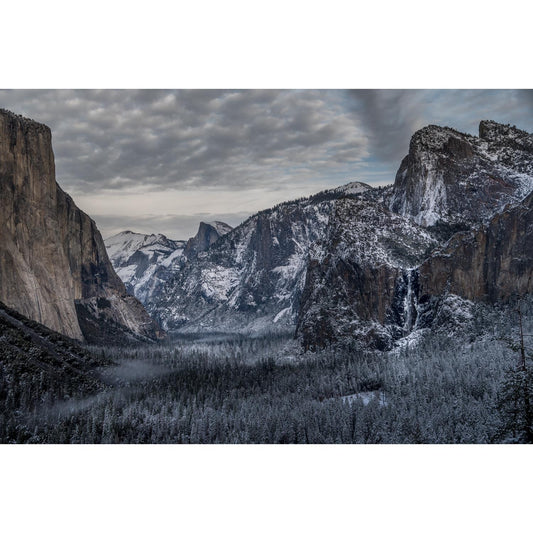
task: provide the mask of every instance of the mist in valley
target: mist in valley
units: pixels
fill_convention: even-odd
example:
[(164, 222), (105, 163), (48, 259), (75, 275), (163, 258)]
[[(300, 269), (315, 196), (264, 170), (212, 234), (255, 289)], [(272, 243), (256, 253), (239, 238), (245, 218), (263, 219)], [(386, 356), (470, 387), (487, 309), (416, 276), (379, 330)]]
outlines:
[[(103, 387), (95, 394), (39, 402), (4, 431), (3, 440), (39, 443), (475, 443), (520, 442), (527, 438), (520, 429), (520, 414), (510, 409), (513, 400), (506, 397), (506, 383), (519, 364), (520, 358), (513, 344), (519, 337), (515, 308), (500, 309), (478, 306), (472, 320), (455, 332), (436, 332), (403, 343), (389, 353), (334, 349), (303, 353), (290, 335), (266, 335), (254, 338), (226, 334), (173, 336), (163, 344), (149, 346), (92, 348), (93, 354), (110, 362), (97, 371)], [(531, 316), (532, 301), (522, 302), (525, 317)], [(524, 318), (526, 332), (533, 330), (531, 319)]]

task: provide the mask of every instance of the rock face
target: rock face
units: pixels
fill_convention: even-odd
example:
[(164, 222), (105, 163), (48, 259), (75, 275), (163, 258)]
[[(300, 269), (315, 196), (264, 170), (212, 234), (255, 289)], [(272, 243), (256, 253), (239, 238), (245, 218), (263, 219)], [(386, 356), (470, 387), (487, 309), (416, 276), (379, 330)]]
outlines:
[(183, 263), (183, 267), (163, 285), (161, 293), (151, 301), (146, 303), (148, 311), (168, 330), (195, 331), (225, 331), (249, 333), (276, 331), (294, 331), (307, 269), (309, 251), (313, 243), (324, 238), (330, 214), (337, 198), (360, 195), (370, 188), (365, 185), (326, 191), (312, 197), (285, 203), (256, 214), (231, 231), (222, 236), (205, 251)]
[(197, 234), (188, 241), (183, 254), (188, 257), (192, 257), (197, 255), (200, 253), (205, 251), (223, 235), (232, 230), (232, 227), (220, 221), (216, 221), (212, 222), (201, 222)]
[(397, 173), (389, 206), (392, 211), (411, 218), (422, 226), (463, 223), (468, 226), (486, 221), (507, 204), (521, 201), (531, 189), (531, 177), (533, 173), (533, 143), (531, 135), (513, 127), (501, 125), (490, 121), (482, 121), (479, 128), (480, 137), (474, 137), (448, 128), (429, 126), (416, 132), (411, 139), (409, 153), (403, 160)]
[(328, 225), (326, 237), (312, 248), (308, 265), (304, 290), (299, 311), (296, 334), (301, 339), (305, 349), (322, 348), (341, 340), (356, 339), (359, 344), (384, 349), (390, 346), (393, 340), (401, 337), (412, 328), (417, 316), (413, 306), (417, 280), (415, 268), (439, 242), (433, 235), (410, 220), (392, 213), (382, 205), (363, 197), (337, 200)]
[(501, 302), (533, 292), (533, 192), (521, 203), (494, 216), (487, 225), (478, 230), (458, 234), (420, 266), (420, 277), (419, 298), (422, 304), (430, 299), (448, 294), (454, 294), (472, 301)]
[(26, 316), (72, 338), (94, 342), (140, 337), (156, 338), (162, 333), (137, 300), (129, 295), (109, 262), (103, 241), (94, 221), (75, 206), (73, 200), (56, 184), (54, 159), (51, 143), (51, 133), (48, 127), (3, 110), (0, 113), (0, 226), (0, 301)]

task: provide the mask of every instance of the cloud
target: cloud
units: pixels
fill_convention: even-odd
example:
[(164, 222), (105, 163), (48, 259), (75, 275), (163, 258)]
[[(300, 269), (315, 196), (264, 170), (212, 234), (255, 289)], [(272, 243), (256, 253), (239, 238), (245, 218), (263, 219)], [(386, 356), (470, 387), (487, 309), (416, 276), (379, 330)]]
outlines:
[[(199, 221), (197, 213), (226, 213), (226, 221), (237, 221), (236, 213), (250, 213), (288, 199), (305, 195), (353, 180), (379, 184), (391, 183), (402, 158), (407, 154), (411, 134), (426, 124), (440, 124), (475, 134), (480, 120), (489, 118), (530, 130), (533, 122), (533, 90), (117, 90), (0, 90), (0, 105), (49, 125), (52, 130), (58, 183), (92, 216), (96, 217), (106, 235), (114, 229), (141, 229), (129, 215), (133, 212), (151, 232), (156, 231), (156, 213), (167, 213), (177, 218), (158, 218), (172, 237), (187, 238)], [(121, 216), (122, 224), (111, 217)], [(194, 224), (188, 219), (196, 216)]]
[(110, 91), (1, 91), (0, 95), (3, 105), (49, 125), (53, 132), (58, 179), (72, 194), (111, 189), (131, 189), (140, 185), (156, 190), (169, 188), (253, 188), (262, 183), (312, 179), (325, 174), (353, 170), (367, 155), (365, 135), (356, 116), (343, 110), (334, 93), (330, 96), (323, 91), (215, 91), (211, 90), (185, 91)]

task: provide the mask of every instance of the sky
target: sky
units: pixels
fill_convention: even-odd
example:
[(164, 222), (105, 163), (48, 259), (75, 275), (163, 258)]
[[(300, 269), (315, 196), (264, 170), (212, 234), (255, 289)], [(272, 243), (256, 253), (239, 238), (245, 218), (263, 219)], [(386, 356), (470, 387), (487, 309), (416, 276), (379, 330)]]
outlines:
[(352, 181), (362, 181), (374, 186), (392, 183), (402, 158), (407, 154), (410, 137), (418, 129), (429, 124), (447, 126), (476, 135), (480, 120), (491, 119), (533, 132), (533, 90), (254, 90), (0, 90), (0, 106), (46, 124), (51, 128), (56, 165), (56, 180), (82, 209), (95, 219), (104, 238), (127, 229), (144, 233), (163, 233), (171, 238), (185, 239), (195, 234), (200, 221), (221, 220), (235, 227), (251, 214), (286, 200), (305, 196)]

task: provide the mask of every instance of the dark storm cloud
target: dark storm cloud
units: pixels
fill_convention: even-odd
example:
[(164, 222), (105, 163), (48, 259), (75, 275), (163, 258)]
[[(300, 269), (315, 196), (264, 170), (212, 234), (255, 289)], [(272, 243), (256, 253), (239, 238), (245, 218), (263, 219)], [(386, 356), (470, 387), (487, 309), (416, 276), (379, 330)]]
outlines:
[(359, 126), (359, 118), (343, 108), (339, 95), (317, 91), (215, 91), (211, 90), (163, 91), (70, 91), (0, 91), (1, 105), (45, 123), (52, 127), (59, 182), (73, 192), (86, 192), (98, 189), (125, 189), (140, 184), (156, 189), (199, 187), (247, 188), (299, 178), (302, 165), (307, 168), (306, 177), (313, 178), (339, 171), (350, 172), (366, 155), (366, 138)]

